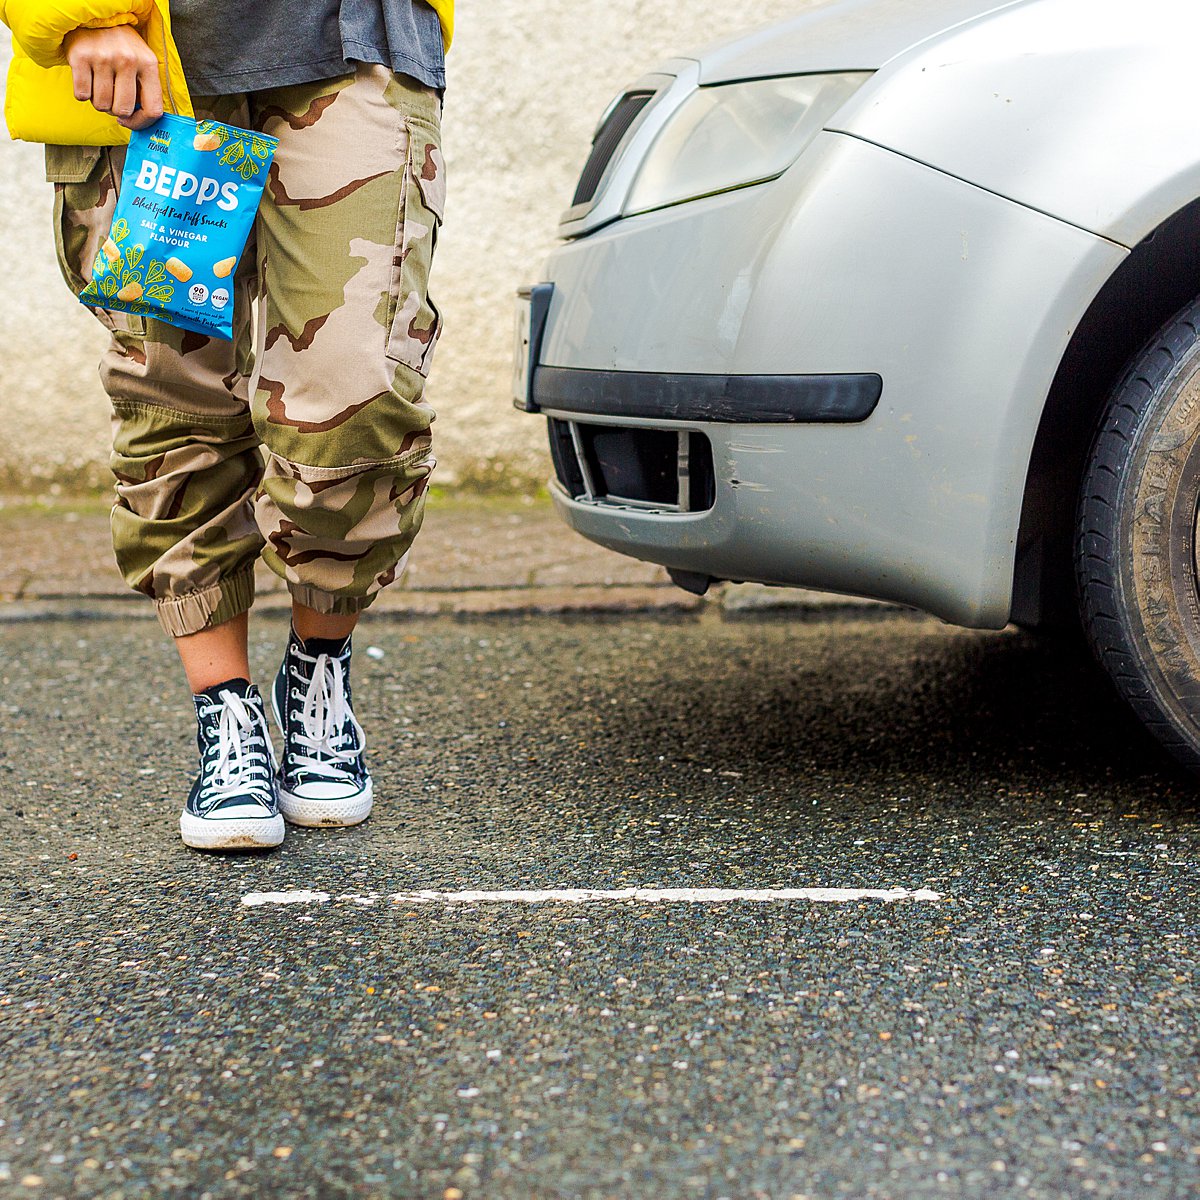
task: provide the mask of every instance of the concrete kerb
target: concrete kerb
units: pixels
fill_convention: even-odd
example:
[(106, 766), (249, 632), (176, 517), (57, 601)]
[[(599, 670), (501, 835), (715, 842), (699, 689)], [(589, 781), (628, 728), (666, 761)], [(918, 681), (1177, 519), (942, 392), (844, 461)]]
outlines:
[[(560, 523), (545, 497), (452, 494), (435, 497), (404, 581), (382, 593), (371, 610), (377, 616), (442, 616), (659, 613), (680, 615), (710, 612), (730, 618), (779, 616), (821, 619), (898, 611), (875, 602), (796, 589), (721, 583), (702, 599), (674, 587), (663, 568), (621, 556), (585, 541)], [(106, 501), (45, 499), (37, 503), (19, 498), (0, 501), (0, 622), (154, 616), (144, 599), (127, 590), (111, 559)], [(256, 612), (285, 612), (290, 600), (281, 582), (264, 569), (259, 573)]]

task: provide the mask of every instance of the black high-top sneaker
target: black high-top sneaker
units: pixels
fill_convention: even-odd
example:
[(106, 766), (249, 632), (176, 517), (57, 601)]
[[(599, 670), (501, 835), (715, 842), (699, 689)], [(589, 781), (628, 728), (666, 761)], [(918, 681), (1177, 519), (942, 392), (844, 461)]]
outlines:
[(278, 793), (281, 812), (293, 824), (314, 827), (347, 826), (361, 823), (370, 813), (373, 800), (372, 781), (364, 759), (365, 736), (352, 711), (350, 678), (351, 640), (310, 639), (303, 643), (292, 629), (284, 658), (272, 690), (273, 708), (285, 741), (278, 777)]
[(198, 721), (197, 741), (200, 754), (200, 770), (179, 820), (183, 843), (196, 849), (217, 850), (259, 849), (277, 846), (284, 840), (285, 826), (279, 811), (275, 787), (275, 761), (261, 694), (255, 686), (240, 678), (214, 686), (193, 697)]

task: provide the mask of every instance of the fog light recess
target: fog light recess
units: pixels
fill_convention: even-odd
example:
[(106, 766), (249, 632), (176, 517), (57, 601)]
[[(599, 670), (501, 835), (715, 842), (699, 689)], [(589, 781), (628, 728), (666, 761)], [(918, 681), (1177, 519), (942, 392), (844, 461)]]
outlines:
[(554, 418), (549, 419), (550, 446), (558, 482), (573, 500), (611, 507), (667, 513), (692, 513), (710, 510), (715, 502), (715, 485), (711, 444), (706, 436), (698, 431), (591, 424)]

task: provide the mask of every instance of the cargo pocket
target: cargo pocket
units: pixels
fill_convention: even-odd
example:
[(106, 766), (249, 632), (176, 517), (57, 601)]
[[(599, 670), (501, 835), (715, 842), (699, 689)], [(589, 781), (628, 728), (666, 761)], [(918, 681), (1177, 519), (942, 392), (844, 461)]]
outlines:
[(429, 296), (429, 279), (438, 232), (443, 218), (446, 184), (439, 128), (434, 122), (409, 116), (406, 120), (408, 143), (405, 172), (401, 190), (387, 319), (387, 357), (427, 377), (442, 324), (441, 315)]
[[(120, 168), (113, 162), (114, 152), (108, 148), (47, 145), (46, 150), (46, 177), (55, 187), (53, 218), (57, 261), (63, 278), (76, 297), (92, 277), (93, 264), (110, 230), (120, 182)], [(92, 313), (121, 341), (144, 338), (146, 332), (145, 317), (93, 308)]]

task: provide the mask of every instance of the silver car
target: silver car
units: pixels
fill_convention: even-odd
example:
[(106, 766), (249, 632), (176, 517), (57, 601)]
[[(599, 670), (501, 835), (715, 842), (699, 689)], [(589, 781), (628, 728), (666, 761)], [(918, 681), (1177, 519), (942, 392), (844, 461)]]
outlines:
[(573, 529), (609, 548), (666, 566), (679, 586), (700, 592), (716, 579), (806, 586), (900, 602), (977, 629), (1083, 620), (1101, 660), (1144, 720), (1184, 762), (1200, 768), (1200, 543), (1200, 110), (1193, 94), (1200, 7), (1182, 0), (836, 0), (759, 33), (666, 63), (625, 90), (605, 114), (542, 283), (522, 293), (515, 387), (517, 406), (548, 418), (556, 506)]

